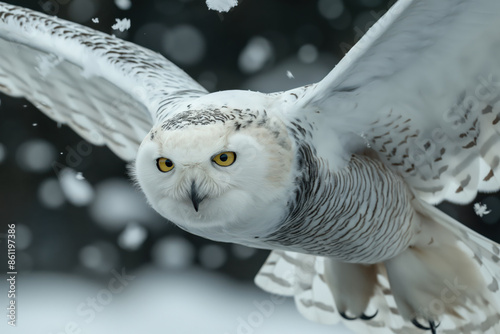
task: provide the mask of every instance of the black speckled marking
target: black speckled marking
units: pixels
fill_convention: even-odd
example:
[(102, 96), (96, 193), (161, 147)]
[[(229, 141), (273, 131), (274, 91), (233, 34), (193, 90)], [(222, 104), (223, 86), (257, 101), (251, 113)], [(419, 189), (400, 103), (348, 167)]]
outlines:
[(269, 120), (265, 112), (254, 111), (252, 112), (239, 109), (225, 110), (223, 111), (217, 107), (212, 109), (202, 110), (190, 110), (182, 112), (170, 118), (163, 123), (162, 128), (165, 131), (181, 129), (190, 126), (209, 125), (219, 123), (225, 124), (228, 123), (232, 123), (236, 131), (246, 128), (255, 123), (259, 127), (268, 125)]

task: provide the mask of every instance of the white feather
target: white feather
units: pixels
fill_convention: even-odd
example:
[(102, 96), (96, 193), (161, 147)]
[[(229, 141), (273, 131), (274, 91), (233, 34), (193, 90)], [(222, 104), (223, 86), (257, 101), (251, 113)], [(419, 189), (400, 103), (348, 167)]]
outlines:
[[(498, 102), (500, 95), (500, 21), (500, 2), (493, 0), (400, 0), (380, 19), (321, 82), (305, 88), (300, 99), (288, 101), (287, 112), (295, 117), (307, 119), (318, 127), (315, 143), (318, 147), (334, 138), (342, 143), (356, 142), (358, 146), (342, 145), (339, 153), (337, 145), (329, 152), (319, 151), (320, 155), (335, 165), (337, 158), (348, 156), (354, 151), (366, 149), (366, 140), (386, 164), (403, 175), (408, 183), (428, 202), (437, 203), (445, 199), (459, 203), (467, 203), (473, 200), (478, 190), (485, 191), (499, 190), (500, 184), (495, 176), (485, 180), (485, 176), (492, 170), (498, 175), (500, 143), (498, 118), (500, 111)], [(487, 163), (486, 173), (480, 157)], [(470, 112), (462, 118), (471, 103)]]
[[(57, 122), (67, 124), (84, 138), (96, 145), (106, 144), (119, 156), (126, 160), (134, 159), (141, 141), (157, 120), (172, 112), (180, 104), (207, 93), (203, 88), (178, 68), (159, 54), (136, 45), (80, 25), (16, 6), (0, 3), (0, 48), (2, 56), (0, 63), (0, 91), (13, 96), (23, 96)], [(57, 59), (49, 67), (44, 59)]]

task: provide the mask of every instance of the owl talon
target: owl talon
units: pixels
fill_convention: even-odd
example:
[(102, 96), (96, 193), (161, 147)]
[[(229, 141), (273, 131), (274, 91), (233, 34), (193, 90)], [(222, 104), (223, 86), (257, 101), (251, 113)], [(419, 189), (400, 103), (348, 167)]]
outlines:
[[(378, 309), (372, 316), (368, 316), (363, 313), (359, 318), (360, 319), (365, 321), (373, 319), (378, 313)], [(352, 317), (348, 316), (345, 312), (339, 312), (341, 316), (345, 319), (350, 321), (358, 319), (358, 317)]]
[(378, 309), (372, 316), (368, 316), (363, 313), (360, 317), (360, 319), (365, 320), (365, 321), (373, 319), (378, 313)]
[(339, 313), (342, 317), (343, 318), (346, 320), (353, 321), (351, 320), (356, 320), (359, 318), (355, 317), (351, 317), (347, 316), (345, 312), (339, 312)]
[(437, 323), (437, 326), (436, 323), (433, 321), (429, 321), (429, 327), (426, 327), (422, 325), (415, 319), (413, 319), (412, 322), (412, 324), (416, 326), (417, 328), (428, 331), (429, 330), (430, 330), (432, 334), (436, 334), (436, 329), (439, 327), (440, 323)]

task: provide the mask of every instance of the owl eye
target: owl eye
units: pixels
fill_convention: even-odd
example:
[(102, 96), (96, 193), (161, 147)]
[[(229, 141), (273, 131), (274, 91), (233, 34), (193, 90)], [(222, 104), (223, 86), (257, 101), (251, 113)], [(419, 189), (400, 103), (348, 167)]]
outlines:
[(157, 167), (160, 171), (165, 173), (170, 171), (174, 168), (174, 164), (170, 159), (164, 158), (158, 158), (157, 161)]
[(218, 165), (223, 167), (227, 167), (231, 165), (235, 162), (236, 158), (236, 153), (232, 152), (224, 152), (215, 156), (212, 160)]

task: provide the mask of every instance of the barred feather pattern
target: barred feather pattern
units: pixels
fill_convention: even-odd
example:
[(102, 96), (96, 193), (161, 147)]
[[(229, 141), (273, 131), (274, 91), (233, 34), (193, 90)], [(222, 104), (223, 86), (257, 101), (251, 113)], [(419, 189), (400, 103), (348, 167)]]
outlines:
[[(370, 320), (347, 321), (339, 315), (332, 295), (324, 277), (324, 257), (278, 250), (272, 252), (255, 278), (255, 283), (264, 290), (270, 293), (294, 297), (297, 308), (302, 315), (309, 320), (329, 325), (341, 322), (356, 333), (377, 334), (420, 334), (424, 332), (401, 317), (394, 298), (392, 294), (386, 272), (382, 263), (377, 265), (377, 280), (375, 288), (375, 293), (370, 302), (366, 314), (373, 314), (378, 311), (377, 316)], [(499, 305), (492, 304), (487, 308), (480, 309), (473, 305), (466, 305), (458, 316), (446, 315), (441, 319), (438, 334), (496, 334), (500, 332), (500, 320)], [(495, 250), (487, 248), (492, 243), (475, 234), (464, 239), (465, 248), (481, 251), (475, 261), (481, 262), (483, 276), (490, 278), (492, 283), (488, 287), (492, 294), (498, 298), (498, 287), (496, 283), (500, 277), (500, 269), (498, 265), (498, 246), (494, 245)], [(470, 232), (466, 230), (461, 232), (458, 226), (453, 226), (455, 233)]]
[[(391, 8), (364, 36), (328, 76), (311, 89), (300, 103), (297, 113), (311, 105), (309, 118), (316, 116), (317, 124), (324, 124), (346, 143), (353, 142), (353, 133), (364, 138), (390, 168), (400, 173), (420, 197), (433, 204), (446, 200), (462, 204), (471, 202), (479, 191), (497, 191), (500, 187), (500, 130), (500, 51), (499, 22), (500, 2), (493, 0), (399, 0)], [(323, 117), (326, 110), (329, 118)]]
[[(500, 147), (500, 104), (496, 95), (492, 101), (468, 101), (466, 91), (458, 97), (457, 103), (443, 116), (429, 115), (435, 119), (434, 127), (424, 128), (418, 126), (419, 120), (405, 113), (391, 110), (386, 118), (381, 118), (375, 121), (366, 133), (371, 147), (378, 151), (384, 162), (403, 176), (421, 198), (433, 203), (440, 201), (443, 197), (458, 203), (468, 203), (475, 198), (477, 191), (495, 191), (500, 185), (500, 156), (498, 152)], [(480, 88), (493, 90), (497, 88), (484, 85)]]
[(296, 188), (293, 200), (289, 204), (288, 214), (275, 232), (263, 238), (265, 242), (277, 248), (324, 256), (330, 256), (346, 262), (376, 263), (395, 256), (408, 247), (415, 233), (413, 210), (410, 204), (412, 196), (406, 185), (398, 175), (392, 172), (381, 162), (363, 155), (353, 155), (349, 164), (342, 170), (337, 173), (332, 173), (325, 162), (315, 157), (314, 152), (308, 145), (302, 144), (298, 149), (297, 171), (301, 171), (295, 182)]
[(117, 155), (126, 160), (134, 159), (141, 141), (155, 123), (165, 119), (188, 101), (206, 94), (206, 90), (184, 72), (159, 54), (134, 44), (87, 27), (24, 8), (0, 3), (0, 48), (2, 55), (0, 66), (0, 91), (9, 95), (26, 97), (38, 108), (59, 123), (67, 124), (88, 141), (97, 145), (107, 144)]

